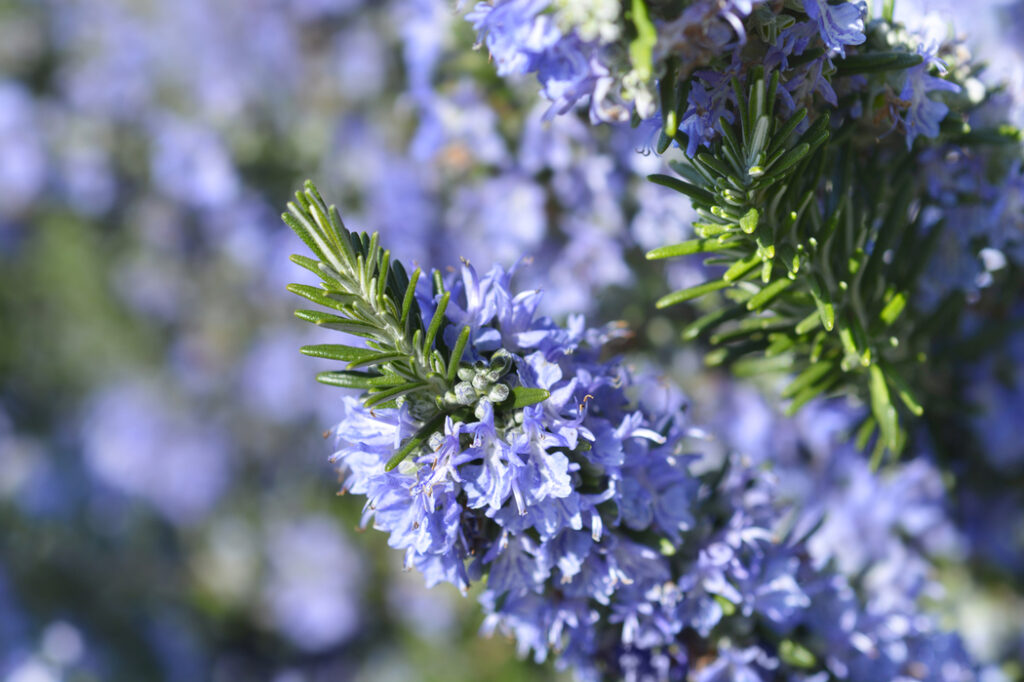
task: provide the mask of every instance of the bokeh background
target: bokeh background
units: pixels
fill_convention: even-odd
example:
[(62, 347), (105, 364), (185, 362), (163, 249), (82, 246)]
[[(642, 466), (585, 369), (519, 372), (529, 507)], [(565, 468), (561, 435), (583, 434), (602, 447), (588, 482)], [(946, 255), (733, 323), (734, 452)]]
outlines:
[[(699, 372), (695, 353), (677, 350), (671, 321), (650, 315), (651, 303), (667, 286), (697, 283), (703, 275), (684, 264), (669, 271), (638, 267), (644, 250), (687, 237), (688, 203), (643, 181), (663, 163), (650, 152), (651, 130), (592, 126), (573, 114), (545, 122), (534, 84), (501, 82), (452, 4), (439, 0), (0, 0), (0, 681), (110, 680), (438, 681), (567, 679), (548, 667), (519, 662), (509, 641), (478, 637), (481, 619), (473, 602), (447, 586), (427, 591), (377, 533), (358, 533), (360, 501), (341, 498), (322, 435), (337, 419), (341, 395), (312, 381), (320, 362), (298, 354), (298, 346), (323, 340), (290, 314), (296, 303), (283, 288), (302, 274), (286, 258), (302, 246), (277, 218), (291, 192), (308, 176), (339, 204), (350, 228), (379, 230), (397, 257), (427, 266), (519, 264), (518, 284), (545, 289), (544, 310), (555, 317), (583, 312), (598, 323), (622, 318), (636, 333), (635, 349), (668, 367), (702, 398), (710, 423), (718, 416), (739, 445), (764, 455), (829, 431), (826, 411), (780, 432), (775, 411), (756, 392)], [(1024, 532), (1020, 493), (1007, 489), (956, 519), (957, 547), (997, 575), (997, 589), (978, 593), (974, 573), (958, 567), (946, 575), (981, 611), (951, 606), (953, 623), (1006, 624), (989, 654), (1006, 657), (1023, 644), (1016, 614)], [(979, 366), (979, 434), (988, 434), (997, 472), (1022, 475), (1020, 347), (1001, 366)], [(959, 12), (968, 29), (1003, 41), (1024, 23), (1021, 3), (1001, 15)], [(873, 495), (890, 495), (888, 530), (897, 525), (903, 498), (848, 473), (845, 501), (879, 513)], [(1020, 79), (1020, 54), (1001, 73)]]

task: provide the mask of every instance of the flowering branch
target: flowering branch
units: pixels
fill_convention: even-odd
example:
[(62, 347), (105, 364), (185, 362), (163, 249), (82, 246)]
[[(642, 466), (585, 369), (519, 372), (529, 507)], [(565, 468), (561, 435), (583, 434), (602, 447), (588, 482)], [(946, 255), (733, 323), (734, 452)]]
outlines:
[(429, 324), (425, 325), (415, 291), (422, 271), (415, 268), (410, 278), (401, 262), (391, 260), (389, 251), (380, 248), (377, 235), (358, 234), (347, 231), (335, 206), (327, 206), (312, 182), (307, 181), (305, 191), (297, 192), (282, 220), (303, 240), (317, 259), (294, 254), (291, 260), (321, 277), (321, 288), (300, 284), (289, 284), (288, 290), (338, 314), (312, 310), (296, 310), (296, 316), (313, 324), (367, 339), (364, 347), (336, 344), (303, 346), (304, 354), (348, 363), (344, 370), (319, 373), (316, 379), (330, 385), (363, 390), (366, 408), (404, 406), (424, 425), (388, 460), (389, 471), (443, 428), (445, 417), (479, 407), (482, 400), (498, 408), (514, 410), (547, 398), (546, 392), (510, 385), (508, 358), (496, 353), (486, 365), (460, 366), (471, 329), (463, 326), (450, 347), (444, 342), (445, 314), (450, 298), (438, 274), (434, 279), (435, 301)]
[[(670, 386), (649, 384), (616, 361), (602, 361), (600, 351), (616, 330), (587, 330), (577, 321), (566, 329), (535, 315), (539, 292), (512, 293), (509, 274), (497, 267), (482, 278), (468, 265), (445, 287), (447, 329), (470, 330), (463, 353), (500, 362), (517, 385), (549, 396), (545, 401), (501, 414), (490, 399), (480, 399), (475, 409), (445, 412), (444, 427), (396, 467), (390, 466), (408, 435), (424, 427), (409, 402), (371, 405), (349, 398), (335, 433), (343, 490), (366, 497), (362, 522), (388, 533), (390, 546), (404, 551), (406, 565), (421, 571), (429, 585), (447, 581), (465, 590), (474, 581), (486, 582), (480, 600), (487, 614), (484, 628), (513, 634), (523, 655), (531, 651), (538, 663), (551, 654), (585, 680), (640, 679), (679, 680), (773, 679), (803, 681), (835, 677), (854, 680), (896, 679), (910, 671), (938, 669), (968, 677), (974, 670), (960, 643), (905, 603), (868, 608), (843, 577), (812, 562), (806, 543), (815, 528), (799, 530), (775, 496), (772, 475), (733, 456), (719, 462), (686, 451), (692, 435)], [(480, 389), (484, 380), (463, 363), (458, 375)], [(888, 626), (895, 619), (912, 625), (902, 630)]]

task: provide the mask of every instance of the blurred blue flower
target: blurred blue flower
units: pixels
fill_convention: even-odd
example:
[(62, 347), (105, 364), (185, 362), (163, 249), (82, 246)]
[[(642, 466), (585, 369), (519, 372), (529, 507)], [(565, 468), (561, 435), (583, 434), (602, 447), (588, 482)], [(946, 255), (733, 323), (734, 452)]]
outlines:
[(480, 1), (466, 17), (480, 36), (480, 41), (486, 45), (497, 66), (498, 75), (521, 75), (536, 70), (538, 63), (545, 51), (554, 46), (562, 37), (550, 16), (540, 13), (549, 5), (549, 0), (499, 0), (494, 5)]
[(98, 479), (115, 490), (144, 499), (172, 522), (186, 524), (198, 522), (210, 511), (228, 485), (231, 471), (231, 446), (223, 430), (194, 414), (176, 410), (166, 393), (144, 383), (128, 383), (104, 388), (91, 397), (82, 417), (81, 433), (84, 461)]
[(44, 188), (48, 173), (47, 152), (44, 141), (36, 125), (37, 119), (42, 113), (28, 91), (18, 83), (7, 80), (0, 80), (0, 191), (5, 199), (0, 204), (0, 218), (11, 217), (26, 208)]
[(363, 569), (361, 560), (331, 518), (319, 516), (308, 516), (277, 523), (269, 528), (269, 535), (265, 547), (269, 569), (262, 588), (262, 597), (267, 623), (302, 650), (316, 652), (336, 646), (354, 635), (361, 624)]

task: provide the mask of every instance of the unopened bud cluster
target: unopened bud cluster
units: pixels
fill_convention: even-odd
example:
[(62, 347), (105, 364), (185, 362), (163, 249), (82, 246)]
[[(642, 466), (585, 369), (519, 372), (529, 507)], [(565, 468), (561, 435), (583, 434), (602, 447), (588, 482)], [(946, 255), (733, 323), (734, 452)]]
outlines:
[(509, 373), (513, 363), (511, 354), (502, 348), (492, 355), (489, 362), (478, 361), (471, 366), (461, 367), (457, 373), (458, 381), (452, 389), (444, 394), (443, 401), (446, 406), (459, 406), (472, 408), (477, 419), (483, 418), (485, 400), (492, 405), (499, 404), (507, 400), (511, 393), (511, 385), (512, 377)]

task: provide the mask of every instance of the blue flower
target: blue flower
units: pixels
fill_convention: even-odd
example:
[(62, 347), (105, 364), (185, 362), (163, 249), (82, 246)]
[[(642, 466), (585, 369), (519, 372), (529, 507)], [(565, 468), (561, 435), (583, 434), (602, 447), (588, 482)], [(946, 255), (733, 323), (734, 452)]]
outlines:
[(474, 435), (473, 449), (482, 453), (482, 464), (467, 464), (462, 470), (463, 483), (469, 507), (474, 509), (486, 506), (495, 511), (500, 510), (511, 493), (516, 469), (523, 467), (524, 463), (518, 452), (501, 438), (495, 430), (493, 419), (493, 407), (489, 402), (485, 402), (480, 421), (467, 427), (466, 432)]
[(537, 66), (537, 76), (542, 86), (542, 93), (552, 104), (544, 118), (550, 118), (557, 114), (563, 114), (570, 110), (576, 102), (592, 93), (599, 78), (607, 76), (608, 72), (597, 59), (593, 49), (573, 34), (561, 39), (539, 59)]
[(500, 0), (493, 5), (480, 1), (465, 18), (472, 23), (497, 65), (497, 74), (504, 75), (523, 74), (537, 70), (538, 62), (544, 52), (554, 46), (561, 39), (561, 34), (549, 15), (540, 15), (541, 11), (549, 4), (549, 0)]
[(944, 103), (928, 97), (928, 93), (936, 91), (958, 92), (961, 86), (928, 73), (929, 66), (926, 62), (907, 70), (903, 87), (899, 96), (906, 108), (905, 112), (900, 119), (904, 127), (908, 149), (912, 148), (914, 140), (919, 134), (933, 139), (939, 135), (939, 125), (949, 112), (949, 107)]
[(729, 648), (719, 652), (717, 659), (698, 673), (694, 682), (762, 682), (767, 678), (761, 674), (775, 667), (777, 663), (758, 647), (750, 647), (743, 649), (733, 649)]
[(823, 71), (827, 58), (823, 57), (811, 61), (795, 70), (783, 87), (777, 90), (786, 110), (794, 111), (798, 108), (806, 106), (810, 110), (812, 103), (812, 94), (817, 93), (828, 103), (834, 107), (838, 105), (838, 98), (828, 78), (824, 75)]
[[(488, 575), (480, 600), (486, 612), (485, 631), (501, 630), (516, 637), (520, 652), (541, 661), (554, 653), (585, 680), (653, 673), (660, 679), (682, 680), (693, 663), (685, 642), (698, 637), (697, 652), (717, 652), (694, 671), (698, 680), (812, 679), (789, 675), (759, 632), (794, 637), (815, 633), (804, 642), (834, 675), (854, 679), (893, 679), (895, 672), (924, 659), (930, 642), (943, 635), (915, 611), (913, 599), (924, 583), (910, 572), (900, 600), (882, 585), (861, 603), (844, 579), (820, 567), (828, 557), (812, 557), (806, 542), (779, 537), (787, 511), (777, 500), (776, 477), (735, 457), (695, 474), (700, 457), (680, 453), (688, 430), (675, 410), (680, 401), (649, 401), (639, 406), (627, 397), (627, 389), (641, 381), (618, 363), (600, 361), (600, 348), (609, 333), (587, 329), (577, 320), (569, 330), (533, 314), (533, 306), (510, 291), (508, 273), (497, 267), (482, 278), (468, 265), (450, 278), (451, 322), (471, 324), (477, 356), (484, 362), (499, 349), (511, 356), (515, 381), (551, 391), (549, 399), (508, 415), (481, 401), (474, 420), (447, 421), (444, 434), (433, 438), (429, 448), (389, 473), (381, 466), (415, 427), (403, 408), (370, 412), (353, 400), (340, 432), (338, 460), (348, 489), (368, 496), (364, 520), (389, 533), (389, 544), (406, 552), (406, 564), (423, 572), (428, 585), (447, 580), (465, 590), (470, 581)], [(936, 657), (972, 670), (951, 644)], [(912, 625), (893, 630), (894, 621)]]
[(719, 135), (719, 120), (723, 119), (730, 123), (734, 122), (734, 115), (728, 107), (735, 97), (730, 81), (730, 74), (705, 70), (695, 73), (699, 80), (695, 78), (689, 93), (689, 105), (679, 122), (679, 129), (687, 135), (688, 141), (686, 152), (688, 156), (694, 157), (700, 145), (710, 147), (711, 142)]
[(546, 556), (533, 540), (524, 535), (510, 536), (509, 531), (504, 531), (499, 539), (483, 559), (484, 563), (490, 563), (490, 572), (488, 578), (488, 591), (496, 595), (502, 595), (507, 593), (542, 592), (545, 582), (550, 575), (550, 567), (545, 560)]
[(832, 54), (837, 54), (846, 57), (845, 46), (859, 45), (865, 42), (863, 15), (865, 11), (862, 3), (844, 2), (832, 4), (827, 0), (803, 0), (804, 10), (817, 25), (822, 39)]
[(936, 25), (928, 24), (918, 34), (917, 53), (923, 57), (922, 63), (904, 71), (904, 83), (899, 96), (899, 105), (905, 112), (897, 119), (903, 126), (906, 136), (908, 150), (912, 148), (914, 140), (919, 134), (932, 139), (939, 135), (939, 125), (949, 112), (949, 107), (944, 103), (928, 97), (929, 93), (936, 91), (959, 92), (961, 86), (930, 74), (933, 67), (941, 74), (946, 74), (946, 64), (937, 56), (943, 39), (942, 29)]

